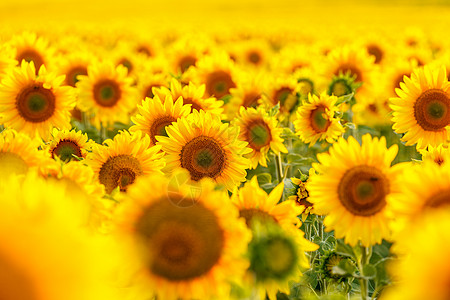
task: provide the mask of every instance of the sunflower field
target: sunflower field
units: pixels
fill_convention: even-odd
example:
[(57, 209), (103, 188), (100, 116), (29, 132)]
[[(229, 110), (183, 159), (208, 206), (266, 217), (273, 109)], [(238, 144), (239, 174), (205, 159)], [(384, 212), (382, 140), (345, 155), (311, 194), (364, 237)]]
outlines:
[(0, 300), (366, 300), (450, 300), (450, 138), (450, 1), (396, 0), (392, 1), (194, 0), (113, 1), (24, 0), (0, 2)]

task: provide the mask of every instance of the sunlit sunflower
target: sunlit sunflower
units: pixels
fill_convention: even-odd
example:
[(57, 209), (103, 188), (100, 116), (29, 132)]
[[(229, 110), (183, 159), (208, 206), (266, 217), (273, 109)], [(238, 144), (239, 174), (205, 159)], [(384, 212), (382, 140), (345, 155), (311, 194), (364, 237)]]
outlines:
[(0, 239), (7, 242), (0, 244), (0, 299), (20, 299), (47, 300), (66, 299), (70, 300), (81, 299), (91, 300), (96, 299), (119, 299), (108, 281), (109, 271), (114, 262), (107, 253), (114, 250), (91, 235), (87, 235), (79, 225), (80, 214), (77, 206), (71, 205), (74, 201), (67, 201), (70, 196), (58, 182), (49, 182), (35, 175), (28, 174), (25, 178), (21, 177), (12, 177), (5, 179), (2, 175), (0, 182), (0, 196), (2, 200), (0, 204)]
[(294, 186), (295, 190), (293, 195), (289, 197), (289, 200), (294, 201), (301, 209), (301, 211), (303, 222), (309, 214), (314, 212), (313, 208), (313, 204), (308, 200), (309, 198), (309, 193), (306, 187), (306, 182), (305, 182), (298, 178), (294, 177), (291, 180)]
[(394, 261), (387, 267), (394, 280), (394, 284), (383, 292), (381, 300), (418, 300), (423, 299), (444, 300), (448, 299), (450, 292), (449, 284), (450, 278), (450, 264), (446, 258), (449, 254), (450, 244), (450, 214), (447, 209), (446, 211), (437, 211), (427, 216), (422, 216), (417, 219), (416, 223), (409, 226), (408, 233), (401, 236), (401, 240), (397, 242), (403, 248), (408, 249), (408, 254)]
[(264, 104), (269, 107), (279, 104), (280, 108), (280, 112), (284, 115), (289, 115), (293, 113), (299, 104), (299, 98), (297, 94), (299, 87), (298, 81), (295, 77), (291, 75), (287, 76), (280, 76), (277, 74), (271, 74), (271, 79), (265, 87), (262, 99)]
[(37, 140), (33, 140), (28, 136), (22, 133), (19, 133), (14, 130), (6, 129), (0, 133), (0, 171), (3, 175), (8, 174), (25, 174), (30, 169), (35, 169), (43, 165), (47, 162), (46, 158), (43, 152), (38, 150), (40, 142)]
[(127, 68), (129, 77), (135, 77), (137, 72), (139, 72), (140, 67), (143, 63), (145, 58), (139, 55), (133, 49), (134, 45), (131, 43), (123, 41), (119, 41), (113, 50), (107, 53), (107, 59), (113, 62), (116, 66), (121, 65)]
[(27, 62), (33, 62), (35, 66), (35, 72), (39, 71), (40, 67), (44, 65), (48, 68), (50, 63), (51, 65), (51, 60), (54, 55), (54, 50), (48, 45), (48, 41), (42, 36), (38, 36), (34, 33), (28, 32), (24, 32), (19, 35), (15, 35), (6, 43), (5, 47), (10, 48), (14, 51), (14, 58), (20, 66), (23, 60)]
[(14, 53), (11, 49), (7, 48), (4, 48), (0, 49), (0, 81), (8, 71), (18, 64), (17, 62), (14, 58)]
[(33, 137), (38, 136), (47, 140), (53, 127), (64, 129), (70, 129), (70, 110), (75, 106), (75, 97), (74, 88), (67, 86), (61, 86), (62, 81), (65, 80), (63, 76), (56, 77), (46, 71), (45, 67), (41, 67), (37, 76), (35, 72), (35, 68), (33, 63), (22, 62), (21, 67), (16, 68), (4, 78), (0, 84), (0, 113), (2, 116), (2, 121), (6, 126), (28, 134)]
[(314, 174), (309, 178), (307, 186), (310, 196), (309, 201), (314, 204), (314, 209), (317, 214), (326, 215), (324, 222), (327, 231), (334, 230), (336, 238), (345, 238), (345, 242), (353, 246), (360, 242), (366, 247), (380, 242), (384, 238), (389, 237), (388, 220), (387, 212), (389, 207), (391, 192), (396, 189), (394, 180), (400, 168), (390, 167), (398, 151), (398, 146), (394, 145), (387, 149), (385, 138), (372, 138), (368, 133), (362, 137), (362, 146), (352, 136), (346, 140), (341, 138), (330, 148), (329, 153), (323, 153), (316, 155), (319, 162), (312, 165), (319, 175)]
[(407, 146), (417, 144), (417, 148), (423, 148), (429, 145), (436, 147), (441, 143), (445, 143), (449, 138), (450, 112), (450, 84), (447, 78), (445, 67), (431, 67), (425, 66), (424, 68), (416, 69), (412, 74), (410, 78), (404, 76), (404, 83), (400, 83), (401, 89), (396, 89), (396, 92), (399, 97), (390, 99), (390, 106), (393, 111), (393, 129), (398, 133), (404, 133), (402, 140)]
[(440, 166), (446, 163), (450, 162), (450, 151), (448, 147), (448, 145), (444, 145), (442, 144), (436, 147), (428, 146), (427, 149), (423, 149), (419, 150), (420, 154), (422, 155), (422, 159), (423, 161), (427, 160), (432, 161), (439, 165)]
[(336, 139), (340, 137), (345, 130), (343, 126), (340, 123), (340, 118), (334, 115), (339, 110), (335, 105), (338, 97), (333, 96), (329, 96), (323, 93), (319, 96), (309, 94), (309, 101), (298, 108), (297, 113), (297, 120), (294, 121), (296, 132), (300, 137), (303, 142), (308, 143), (312, 146), (319, 140), (325, 140), (329, 143), (333, 143)]
[(237, 43), (233, 43), (233, 45), (236, 50), (236, 58), (237, 62), (248, 67), (263, 68), (267, 67), (270, 60), (269, 58), (273, 55), (273, 51), (270, 46), (267, 40), (254, 38), (249, 40), (243, 40)]
[(184, 105), (184, 99), (181, 97), (174, 101), (169, 93), (162, 101), (157, 94), (152, 98), (147, 98), (143, 100), (141, 105), (138, 105), (139, 113), (131, 119), (135, 125), (129, 128), (130, 132), (134, 132), (140, 130), (149, 136), (151, 140), (151, 144), (155, 145), (157, 141), (155, 136), (167, 136), (166, 127), (176, 121), (180, 118), (185, 117), (190, 114), (191, 109), (190, 105)]
[(245, 181), (246, 170), (250, 165), (250, 161), (243, 156), (251, 151), (247, 146), (247, 142), (239, 140), (239, 129), (226, 123), (222, 123), (219, 117), (203, 111), (195, 111), (186, 118), (182, 118), (172, 125), (166, 127), (166, 132), (169, 137), (161, 136), (157, 136), (158, 144), (162, 145), (162, 150), (166, 153), (167, 171), (171, 172), (180, 167), (187, 169), (190, 173), (192, 179), (196, 181), (204, 177), (208, 177), (213, 178), (218, 184), (223, 184), (230, 190), (241, 183)]
[(376, 126), (391, 125), (391, 110), (388, 105), (388, 94), (384, 88), (375, 88), (368, 92), (364, 91), (359, 94), (358, 101), (352, 106), (352, 110), (354, 114), (352, 120), (356, 125)]
[(87, 70), (88, 66), (92, 64), (96, 61), (96, 57), (89, 52), (80, 50), (80, 51), (65, 54), (57, 59), (58, 64), (57, 69), (58, 73), (65, 75), (65, 84), (70, 86), (75, 87), (77, 82), (79, 81), (78, 76), (81, 75), (88, 75)]
[(134, 87), (131, 86), (132, 82), (131, 78), (127, 76), (127, 68), (121, 65), (116, 67), (110, 62), (104, 62), (88, 66), (88, 76), (80, 75), (77, 77), (79, 80), (76, 85), (79, 91), (78, 105), (81, 110), (95, 115), (93, 120), (96, 125), (102, 124), (106, 126), (116, 121), (124, 123), (128, 123), (129, 119), (128, 114), (136, 105), (137, 94)]
[[(168, 50), (167, 56), (171, 63), (174, 74), (182, 74), (186, 72), (190, 67), (195, 67), (197, 62), (203, 55), (211, 42), (204, 38), (200, 38), (196, 35), (195, 37), (190, 34), (186, 34), (175, 42)], [(196, 43), (192, 43), (192, 39), (196, 39)]]
[(98, 177), (99, 182), (105, 186), (106, 193), (110, 194), (114, 189), (119, 188), (121, 192), (126, 192), (129, 185), (133, 184), (136, 178), (142, 175), (148, 175), (154, 173), (160, 173), (165, 164), (162, 158), (164, 154), (160, 152), (161, 146), (151, 146), (150, 136), (141, 134), (139, 131), (132, 134), (126, 131), (122, 131), (116, 135), (113, 140), (109, 139), (103, 142), (103, 145), (94, 145), (92, 153), (88, 155), (86, 162), (91, 166)]
[(300, 70), (304, 68), (309, 68), (313, 67), (311, 63), (320, 59), (319, 55), (313, 51), (312, 51), (310, 47), (307, 48), (304, 44), (292, 44), (286, 46), (275, 56), (271, 62), (273, 64), (272, 68), (277, 72), (281, 72), (285, 74), (293, 73)]
[(255, 169), (259, 164), (267, 168), (267, 156), (270, 149), (276, 154), (279, 154), (280, 152), (287, 153), (287, 150), (283, 143), (283, 138), (279, 137), (284, 129), (278, 127), (278, 122), (275, 116), (269, 116), (263, 108), (257, 108), (259, 109), (241, 107), (239, 114), (233, 121), (232, 124), (240, 128), (240, 139), (247, 142), (249, 146), (253, 151), (244, 156), (250, 159), (253, 169)]
[(208, 178), (194, 183), (189, 180), (189, 174), (183, 172), (170, 179), (160, 176), (141, 177), (129, 190), (126, 200), (117, 215), (119, 241), (124, 247), (124, 273), (132, 277), (133, 287), (136, 291), (137, 299), (147, 299), (155, 296), (159, 299), (175, 300), (180, 299), (228, 299), (230, 291), (230, 282), (239, 281), (248, 266), (244, 256), (251, 235), (243, 220), (239, 218), (238, 211), (231, 203), (226, 192), (215, 190), (215, 183)]
[(165, 99), (167, 95), (171, 95), (173, 100), (177, 100), (181, 96), (183, 99), (183, 104), (191, 104), (191, 111), (196, 110), (203, 110), (220, 116), (223, 111), (223, 101), (217, 100), (213, 97), (205, 97), (205, 84), (198, 86), (191, 82), (184, 86), (176, 79), (172, 79), (170, 83), (170, 89), (163, 86), (159, 88), (156, 88), (152, 91), (161, 99)]
[(71, 130), (59, 130), (54, 128), (52, 132), (52, 137), (49, 142), (51, 142), (45, 147), (53, 159), (56, 155), (63, 161), (67, 161), (74, 160), (75, 157), (82, 158), (86, 158), (88, 151), (90, 151), (95, 142), (94, 142), (88, 138), (87, 134), (83, 134), (81, 131)]
[(206, 88), (206, 95), (210, 97), (216, 97), (218, 100), (230, 94), (230, 89), (236, 87), (236, 81), (237, 71), (233, 62), (225, 52), (217, 53), (202, 57), (197, 63), (197, 68), (191, 68), (192, 73), (187, 75), (192, 80), (201, 84), (205, 84)]
[(162, 87), (169, 87), (170, 77), (169, 79), (168, 73), (164, 72), (160, 73), (152, 73), (156, 71), (145, 69), (137, 74), (138, 76), (137, 86), (139, 98), (144, 100), (146, 97), (153, 98), (155, 95), (153, 91), (154, 89)]

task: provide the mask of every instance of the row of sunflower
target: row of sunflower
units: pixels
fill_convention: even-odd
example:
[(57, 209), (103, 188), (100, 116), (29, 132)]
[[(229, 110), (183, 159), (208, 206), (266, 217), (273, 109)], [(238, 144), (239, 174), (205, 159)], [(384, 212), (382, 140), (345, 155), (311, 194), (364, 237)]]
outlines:
[(450, 194), (448, 127), (450, 123), (450, 85), (448, 78), (450, 52), (433, 44), (419, 29), (401, 39), (375, 33), (341, 47), (318, 40), (241, 34), (227, 36), (191, 34), (156, 36), (149, 40), (122, 33), (110, 39), (92, 32), (57, 36), (50, 33), (2, 33), (0, 52), (0, 207), (0, 236), (4, 242), (0, 248), (0, 299), (349, 299), (447, 299), (450, 270), (442, 261), (449, 238), (446, 227)]

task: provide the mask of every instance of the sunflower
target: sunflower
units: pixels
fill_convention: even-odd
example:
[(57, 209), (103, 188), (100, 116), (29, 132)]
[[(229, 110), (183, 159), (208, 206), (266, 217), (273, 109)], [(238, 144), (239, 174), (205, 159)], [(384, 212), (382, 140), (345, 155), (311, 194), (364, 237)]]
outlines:
[(68, 129), (71, 127), (70, 122), (70, 111), (75, 105), (75, 97), (74, 88), (67, 86), (61, 86), (62, 81), (65, 80), (63, 76), (56, 77), (46, 71), (45, 67), (41, 67), (37, 76), (33, 62), (22, 62), (21, 66), (16, 68), (4, 78), (0, 84), (0, 114), (2, 117), (2, 121), (6, 126), (28, 134), (33, 137), (38, 136), (45, 140), (49, 137), (51, 129), (55, 127), (62, 129)]
[(197, 68), (190, 68), (191, 73), (187, 72), (185, 73), (188, 78), (192, 78), (194, 82), (206, 85), (206, 95), (209, 97), (215, 97), (220, 99), (230, 94), (230, 89), (236, 87), (236, 81), (237, 71), (233, 62), (225, 52), (219, 52), (207, 56), (203, 56), (197, 63)]
[(419, 151), (422, 156), (422, 160), (425, 161), (425, 160), (434, 162), (440, 166), (444, 164), (445, 163), (450, 162), (450, 151), (448, 147), (448, 145), (444, 145), (442, 144), (436, 147), (428, 146), (427, 149), (423, 149), (419, 150)]
[(229, 190), (233, 190), (234, 187), (245, 181), (246, 171), (251, 162), (243, 156), (247, 154), (252, 150), (247, 147), (247, 143), (238, 139), (239, 133), (239, 129), (226, 123), (222, 123), (219, 117), (203, 111), (199, 112), (195, 111), (186, 118), (178, 119), (176, 123), (166, 127), (168, 137), (162, 136), (157, 136), (158, 143), (162, 148), (166, 155), (167, 171), (172, 172), (178, 168), (183, 168), (189, 171), (192, 179), (196, 181), (204, 177), (209, 177), (214, 179), (217, 183), (225, 185)]
[(94, 145), (92, 153), (87, 156), (86, 163), (91, 166), (98, 177), (99, 182), (105, 186), (106, 193), (110, 194), (114, 189), (119, 188), (121, 192), (126, 192), (129, 185), (133, 184), (137, 177), (154, 173), (160, 173), (165, 164), (162, 158), (164, 154), (160, 152), (161, 146), (151, 146), (151, 141), (149, 135), (142, 135), (139, 131), (131, 134), (126, 131), (122, 131), (115, 136), (113, 140), (109, 139), (103, 142), (103, 145)]
[(314, 212), (313, 208), (313, 204), (308, 200), (309, 198), (309, 193), (306, 187), (306, 181), (302, 181), (301, 179), (294, 177), (292, 178), (291, 179), (293, 186), (294, 184), (295, 191), (294, 195), (290, 196), (288, 199), (292, 201), (296, 201), (294, 202), (301, 208), (302, 220), (305, 221), (308, 215)]
[[(137, 86), (139, 97), (141, 99), (145, 99), (146, 97), (151, 98), (155, 97), (154, 89), (162, 87), (168, 87), (169, 85), (170, 79), (167, 72), (157, 72), (147, 65), (146, 68), (144, 65), (144, 70), (138, 73)], [(160, 99), (164, 99), (164, 97)]]
[(38, 150), (39, 145), (39, 141), (30, 139), (30, 137), (22, 133), (19, 133), (11, 129), (6, 129), (0, 133), (0, 170), (2, 174), (25, 174), (30, 169), (35, 169), (45, 164), (47, 160), (43, 152)]
[(314, 163), (313, 168), (319, 173), (311, 175), (307, 186), (310, 196), (309, 200), (314, 206), (315, 213), (325, 215), (324, 225), (328, 231), (334, 230), (336, 238), (345, 237), (345, 242), (353, 246), (360, 241), (363, 246), (369, 246), (381, 242), (381, 239), (389, 237), (388, 220), (388, 210), (392, 191), (395, 190), (394, 181), (400, 168), (390, 167), (398, 151), (398, 146), (394, 145), (387, 149), (385, 137), (373, 138), (368, 133), (362, 137), (362, 146), (352, 136), (347, 140), (341, 138), (330, 148), (329, 153), (322, 153), (317, 155), (318, 163)]
[(309, 94), (309, 102), (299, 107), (297, 111), (297, 120), (294, 121), (294, 125), (296, 130), (296, 134), (300, 136), (300, 138), (303, 142), (308, 143), (312, 146), (319, 140), (325, 140), (329, 143), (332, 143), (344, 133), (345, 129), (340, 123), (340, 118), (335, 116), (335, 115), (339, 108), (335, 105), (338, 97), (333, 96), (329, 96), (324, 93), (319, 96)]
[(89, 65), (94, 64), (97, 59), (92, 54), (85, 50), (81, 51), (73, 52), (65, 54), (58, 58), (58, 64), (57, 69), (59, 74), (65, 75), (65, 85), (68, 85), (74, 87), (79, 80), (78, 76), (83, 75), (88, 75), (87, 70)]
[(14, 55), (12, 50), (7, 48), (4, 48), (0, 49), (0, 81), (7, 73), (11, 69), (17, 65), (17, 61), (14, 59)]
[[(198, 61), (202, 56), (205, 52), (210, 43), (210, 42), (202, 38), (200, 38), (196, 35), (195, 37), (188, 34), (176, 41), (168, 50), (167, 53), (167, 57), (169, 58), (174, 74), (182, 74), (186, 72), (190, 67), (195, 67)], [(192, 43), (192, 39), (195, 39), (196, 43)]]
[(445, 143), (449, 138), (450, 112), (450, 84), (447, 78), (445, 67), (431, 67), (425, 66), (424, 68), (416, 69), (412, 74), (410, 78), (404, 76), (404, 83), (400, 83), (401, 89), (395, 89), (399, 97), (390, 99), (390, 106), (393, 111), (393, 129), (398, 133), (405, 133), (402, 139), (407, 146), (417, 144), (417, 148), (424, 148), (428, 145), (435, 147), (441, 143)]
[(299, 98), (297, 94), (299, 90), (299, 84), (296, 78), (292, 75), (286, 76), (280, 76), (272, 74), (272, 79), (266, 86), (266, 88), (263, 94), (262, 101), (267, 107), (272, 107), (279, 104), (280, 108), (280, 112), (284, 115), (289, 115), (294, 112), (297, 107), (299, 103)]
[(140, 130), (149, 136), (151, 140), (151, 144), (155, 145), (157, 141), (155, 137), (160, 135), (167, 136), (166, 127), (176, 121), (180, 118), (185, 117), (190, 114), (191, 109), (190, 105), (184, 105), (184, 100), (181, 96), (175, 102), (172, 98), (171, 94), (166, 94), (162, 101), (157, 94), (152, 98), (147, 98), (142, 101), (142, 105), (138, 105), (139, 114), (131, 118), (134, 124), (130, 129), (130, 132), (134, 132)]
[(267, 40), (252, 38), (254, 39), (240, 41), (239, 43), (233, 43), (233, 45), (236, 50), (237, 55), (236, 56), (237, 62), (247, 67), (264, 68), (268, 66), (269, 58), (273, 55), (273, 51), (270, 47)]
[(308, 268), (309, 262), (304, 252), (317, 250), (317, 246), (303, 238), (304, 233), (297, 228), (301, 224), (297, 217), (302, 211), (293, 201), (289, 200), (277, 204), (282, 196), (284, 186), (282, 182), (268, 194), (258, 186), (257, 176), (254, 176), (244, 187), (234, 192), (231, 200), (238, 208), (240, 217), (244, 219), (253, 232), (253, 238), (249, 246), (249, 255), (251, 263), (249, 270), (248, 284), (258, 286), (261, 296), (265, 296), (266, 290), (271, 300), (276, 298), (276, 294), (278, 290), (289, 293), (289, 281), (297, 278), (302, 275), (297, 266)]
[(267, 168), (267, 159), (268, 151), (271, 150), (276, 154), (288, 152), (283, 143), (283, 138), (279, 137), (284, 129), (278, 128), (277, 119), (273, 116), (269, 116), (267, 112), (262, 108), (257, 108), (259, 109), (241, 107), (240, 112), (236, 119), (233, 120), (232, 124), (240, 128), (240, 134), (239, 138), (244, 141), (248, 142), (248, 145), (253, 151), (244, 156), (250, 159), (253, 169), (255, 169), (259, 164)]
[(273, 66), (272, 67), (275, 71), (280, 72), (284, 74), (288, 74), (296, 72), (304, 68), (312, 68), (312, 62), (319, 60), (319, 55), (303, 44), (291, 44), (282, 48), (280, 52), (276, 55), (272, 61)]
[(48, 45), (48, 41), (43, 37), (38, 37), (35, 33), (27, 32), (23, 32), (22, 34), (13, 36), (12, 39), (5, 43), (5, 47), (14, 50), (14, 57), (19, 65), (24, 61), (29, 62), (33, 62), (35, 66), (35, 72), (39, 71), (39, 70), (44, 64), (47, 68), (52, 59), (50, 58), (54, 57), (54, 50)]
[(147, 299), (155, 296), (159, 299), (175, 300), (180, 299), (225, 299), (230, 295), (230, 281), (239, 281), (248, 266), (244, 256), (251, 235), (243, 220), (239, 219), (238, 211), (230, 202), (227, 192), (216, 190), (214, 182), (208, 178), (195, 182), (191, 182), (187, 173), (183, 172), (170, 179), (160, 176), (141, 177), (129, 190), (127, 197), (117, 214), (118, 234), (121, 244), (125, 246), (124, 259), (127, 263), (125, 274), (130, 274), (138, 299)]
[(154, 94), (158, 95), (160, 99), (165, 99), (167, 95), (171, 95), (173, 100), (178, 99), (181, 95), (184, 104), (191, 104), (191, 111), (196, 110), (203, 110), (220, 116), (223, 111), (223, 101), (217, 100), (213, 97), (205, 97), (205, 84), (198, 86), (191, 82), (184, 86), (176, 79), (172, 79), (170, 83), (170, 89), (163, 86), (159, 88), (156, 88), (153, 90)]
[(391, 125), (391, 110), (388, 105), (388, 97), (386, 97), (386, 89), (382, 88), (380, 83), (380, 88), (375, 88), (368, 92), (364, 91), (360, 93), (358, 97), (358, 101), (352, 106), (352, 110), (354, 114), (352, 120), (356, 125), (376, 126)]
[(136, 93), (135, 88), (131, 86), (133, 79), (127, 76), (127, 68), (121, 65), (116, 67), (110, 62), (103, 62), (88, 66), (88, 76), (80, 75), (77, 77), (79, 80), (76, 85), (79, 90), (79, 101), (78, 105), (81, 110), (85, 112), (89, 112), (95, 114), (93, 121), (97, 126), (101, 124), (106, 126), (116, 121), (127, 124), (129, 121), (128, 113), (136, 106)]
[(443, 300), (448, 299), (450, 292), (449, 284), (450, 278), (450, 265), (447, 259), (450, 246), (450, 238), (449, 234), (450, 226), (450, 214), (447, 209), (446, 211), (437, 211), (427, 216), (422, 216), (417, 219), (417, 223), (409, 226), (408, 233), (403, 235), (399, 243), (403, 248), (408, 249), (408, 255), (404, 256), (388, 265), (388, 270), (394, 278), (394, 284), (383, 292), (382, 300), (417, 300), (424, 299)]
[(72, 196), (64, 191), (63, 186), (56, 182), (49, 182), (32, 173), (24, 177), (12, 177), (0, 180), (0, 196), (2, 200), (0, 204), (0, 238), (5, 242), (0, 245), (0, 299), (22, 299), (47, 300), (66, 299), (70, 300), (81, 299), (119, 299), (110, 285), (108, 276), (110, 266), (116, 264), (110, 255), (104, 255), (114, 249), (80, 229), (79, 222), (80, 214), (77, 206), (71, 205), (76, 201), (59, 201), (68, 199)]
[(136, 73), (140, 71), (139, 68), (142, 65), (146, 58), (144, 58), (133, 50), (134, 45), (132, 43), (123, 41), (119, 41), (112, 51), (108, 52), (106, 55), (108, 60), (112, 61), (116, 66), (121, 65), (127, 68), (128, 74), (129, 76), (134, 78), (136, 75)]
[(74, 159), (75, 157), (80, 158), (86, 158), (87, 152), (92, 150), (92, 146), (96, 143), (88, 138), (87, 134), (83, 134), (81, 131), (71, 130), (59, 130), (54, 128), (52, 132), (52, 137), (49, 144), (46, 147), (48, 151), (52, 158), (56, 158), (54, 157), (57, 156), (63, 161), (69, 161)]

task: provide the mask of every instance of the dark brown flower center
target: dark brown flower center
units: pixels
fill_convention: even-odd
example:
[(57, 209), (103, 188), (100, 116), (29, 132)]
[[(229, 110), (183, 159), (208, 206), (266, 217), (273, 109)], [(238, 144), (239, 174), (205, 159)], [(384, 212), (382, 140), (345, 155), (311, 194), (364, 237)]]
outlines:
[(184, 56), (179, 60), (178, 65), (182, 73), (184, 73), (190, 66), (194, 66), (196, 64), (197, 60), (198, 59), (194, 56), (190, 55), (185, 55), (187, 56)]
[(361, 165), (349, 169), (343, 176), (339, 184), (338, 189), (339, 200), (348, 211), (354, 215), (367, 217), (375, 214), (381, 211), (386, 206), (386, 196), (388, 195), (390, 188), (389, 183), (386, 177), (378, 168), (365, 165)]
[(87, 75), (87, 68), (84, 66), (75, 66), (68, 71), (66, 75), (66, 84), (70, 86), (75, 87), (77, 82), (78, 82), (78, 78), (76, 78), (80, 75)]
[(273, 100), (273, 104), (275, 105), (280, 102), (280, 110), (287, 112), (292, 112), (295, 107), (296, 107), (298, 100), (296, 95), (295, 94), (293, 89), (289, 87), (281, 87), (274, 92)]
[(418, 98), (414, 106), (414, 115), (416, 120), (418, 124), (423, 130), (428, 131), (440, 131), (450, 124), (450, 100), (449, 95), (445, 92), (439, 89), (431, 89), (422, 93)]
[(197, 181), (204, 177), (216, 178), (221, 175), (222, 172), (226, 165), (226, 155), (222, 146), (213, 138), (205, 136), (198, 136), (187, 143), (182, 149), (180, 155), (181, 166), (189, 171), (192, 179)]
[(16, 98), (16, 106), (19, 113), (22, 118), (29, 122), (36, 123), (44, 122), (45, 121), (52, 117), (55, 111), (55, 103), (56, 99), (51, 89), (45, 89), (42, 84), (36, 83), (25, 88), (20, 91)]
[(261, 97), (261, 93), (253, 91), (251, 92), (249, 92), (244, 95), (242, 107), (243, 106), (247, 108), (248, 107), (257, 107), (258, 105), (258, 101)]
[(334, 75), (338, 76), (341, 74), (343, 75), (350, 74), (350, 76), (355, 76), (355, 82), (361, 82), (363, 81), (363, 77), (361, 72), (358, 68), (358, 67), (352, 64), (349, 63), (345, 63), (338, 67), (334, 73)]
[(157, 140), (156, 141), (156, 136), (167, 136), (166, 127), (172, 124), (173, 121), (174, 123), (177, 119), (172, 116), (168, 115), (166, 116), (162, 116), (155, 120), (153, 122), (149, 130), (151, 140), (152, 140), (153, 144), (156, 144)]
[(375, 63), (378, 64), (382, 61), (384, 55), (383, 50), (377, 45), (375, 44), (371, 44), (367, 46), (367, 52), (375, 57)]
[(224, 245), (224, 234), (218, 223), (216, 215), (201, 203), (187, 206), (176, 206), (172, 204), (180, 202), (175, 199), (162, 199), (161, 201), (154, 203), (147, 207), (136, 223), (135, 228), (150, 252), (150, 258), (148, 266), (150, 272), (171, 281), (183, 281), (201, 277), (211, 270), (221, 257)]
[(19, 63), (20, 64), (24, 59), (27, 63), (33, 61), (34, 64), (36, 69), (36, 74), (37, 74), (40, 68), (44, 63), (44, 61), (42, 55), (37, 52), (36, 50), (29, 48), (17, 54), (16, 59)]
[(96, 83), (93, 88), (94, 98), (98, 105), (105, 107), (113, 107), (118, 103), (121, 98), (122, 93), (118, 83), (112, 80), (107, 79)]
[(317, 133), (322, 133), (327, 131), (331, 123), (326, 114), (326, 107), (323, 105), (319, 105), (318, 107), (311, 111), (310, 118), (310, 123), (313, 130)]
[(190, 97), (186, 98), (183, 98), (183, 104), (191, 104), (191, 113), (194, 109), (195, 110), (199, 111), (203, 109), (201, 105), (196, 101), (195, 101)]
[(247, 60), (251, 63), (255, 65), (259, 65), (262, 61), (262, 57), (260, 53), (256, 50), (251, 50), (253, 51), (249, 51), (247, 55)]
[(102, 166), (99, 173), (99, 181), (105, 186), (105, 190), (108, 194), (112, 192), (115, 188), (119, 186), (121, 191), (126, 191), (128, 186), (133, 183), (136, 177), (143, 174), (142, 168), (140, 163), (135, 157), (128, 155), (117, 155), (119, 156), (110, 157)]
[(425, 206), (431, 208), (441, 208), (449, 205), (450, 203), (450, 190), (444, 190), (446, 191), (441, 191), (435, 194), (428, 198), (425, 202)]
[(394, 87), (393, 91), (395, 91), (395, 88), (400, 88), (400, 83), (404, 81), (403, 80), (404, 76), (408, 76), (411, 74), (406, 73), (402, 73), (398, 75), (394, 81)]
[(75, 141), (67, 139), (63, 139), (52, 149), (51, 153), (53, 158), (57, 156), (63, 161), (69, 161), (73, 159), (74, 159), (74, 155), (78, 157), (82, 157), (81, 149), (79, 145)]
[(154, 97), (153, 88), (158, 88), (162, 86), (159, 84), (152, 84), (148, 86), (145, 90), (144, 94), (144, 98), (147, 97), (152, 98)]
[(134, 68), (134, 67), (131, 61), (128, 59), (124, 57), (125, 58), (123, 58), (119, 61), (118, 65), (122, 65), (126, 67), (128, 69), (128, 73), (132, 72)]
[(272, 139), (271, 131), (269, 127), (266, 122), (262, 119), (254, 119), (249, 122), (246, 126), (246, 130), (245, 131), (246, 135), (246, 139), (250, 147), (257, 151), (266, 146), (269, 145)]
[(214, 96), (219, 99), (229, 94), (229, 88), (235, 88), (236, 86), (229, 72), (224, 71), (220, 70), (221, 71), (215, 71), (211, 73), (207, 76), (206, 83), (206, 90), (209, 96)]

